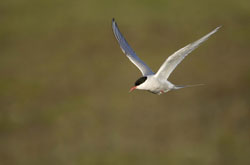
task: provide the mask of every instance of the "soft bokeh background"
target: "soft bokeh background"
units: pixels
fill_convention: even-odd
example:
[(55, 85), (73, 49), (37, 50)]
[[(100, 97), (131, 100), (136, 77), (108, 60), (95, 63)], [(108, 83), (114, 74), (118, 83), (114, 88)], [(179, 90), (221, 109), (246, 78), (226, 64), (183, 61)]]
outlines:
[[(0, 165), (42, 165), (46, 164), (77, 165), (140, 165), (164, 164), (179, 165), (250, 165), (250, 160), (250, 44), (250, 0), (209, 0), (205, 1), (195, 0), (184, 1), (168, 0), (128, 0), (124, 1), (106, 0), (8, 0), (0, 2)], [(224, 25), (218, 32), (185, 59), (172, 74), (170, 81), (177, 84), (190, 84), (205, 83), (205, 86), (172, 91), (160, 96), (143, 91), (127, 92), (136, 79), (141, 76), (140, 72), (122, 53), (112, 33), (110, 20), (115, 17), (122, 32), (140, 57), (155, 71), (171, 53), (206, 34), (219, 25)]]

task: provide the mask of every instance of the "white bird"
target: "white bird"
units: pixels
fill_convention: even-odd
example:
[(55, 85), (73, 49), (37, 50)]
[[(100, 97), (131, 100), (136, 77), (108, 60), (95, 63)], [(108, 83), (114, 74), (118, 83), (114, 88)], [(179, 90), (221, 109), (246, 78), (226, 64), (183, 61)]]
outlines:
[(133, 64), (137, 66), (137, 68), (141, 71), (143, 76), (140, 78), (135, 82), (135, 86), (130, 89), (130, 93), (131, 92), (136, 89), (141, 90), (146, 90), (159, 95), (167, 92), (174, 89), (179, 89), (187, 87), (195, 86), (197, 85), (184, 85), (186, 86), (179, 85), (175, 85), (168, 81), (168, 78), (173, 71), (182, 60), (190, 53), (195, 49), (203, 42), (205, 41), (221, 27), (218, 27), (203, 37), (196, 41), (180, 49), (167, 58), (156, 73), (155, 73), (138, 57), (121, 33), (113, 17), (112, 23), (112, 27), (115, 37), (117, 40), (122, 50)]

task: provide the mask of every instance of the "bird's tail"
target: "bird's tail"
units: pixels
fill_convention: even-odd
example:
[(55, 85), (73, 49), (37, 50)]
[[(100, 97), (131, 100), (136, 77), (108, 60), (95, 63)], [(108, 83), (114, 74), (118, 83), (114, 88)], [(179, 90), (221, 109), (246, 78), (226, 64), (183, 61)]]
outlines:
[(178, 89), (190, 87), (201, 86), (206, 84), (196, 84), (194, 85), (175, 85), (174, 89)]

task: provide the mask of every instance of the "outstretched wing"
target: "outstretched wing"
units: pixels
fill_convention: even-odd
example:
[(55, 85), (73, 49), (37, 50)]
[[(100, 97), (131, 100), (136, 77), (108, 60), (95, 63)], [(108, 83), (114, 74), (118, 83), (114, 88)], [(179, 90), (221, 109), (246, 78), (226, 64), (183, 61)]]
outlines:
[(203, 42), (205, 41), (221, 27), (218, 27), (203, 37), (196, 41), (180, 49), (166, 59), (166, 61), (165, 61), (157, 72), (156, 75), (158, 78), (167, 79), (180, 62), (190, 53), (195, 49)]
[(112, 23), (112, 28), (115, 36), (119, 44), (121, 49), (122, 49), (123, 53), (127, 54), (126, 55), (132, 63), (136, 65), (138, 69), (142, 72), (143, 76), (151, 75), (154, 74), (150, 68), (139, 58), (130, 46), (126, 40), (121, 33), (117, 25), (117, 24), (113, 18)]

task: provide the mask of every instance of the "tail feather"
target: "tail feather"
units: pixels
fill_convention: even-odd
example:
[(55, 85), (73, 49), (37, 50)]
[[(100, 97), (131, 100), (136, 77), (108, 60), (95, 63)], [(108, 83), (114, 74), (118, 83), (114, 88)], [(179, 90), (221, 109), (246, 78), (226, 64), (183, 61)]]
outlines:
[(178, 89), (190, 87), (201, 86), (206, 84), (196, 84), (194, 85), (175, 85), (174, 89)]

